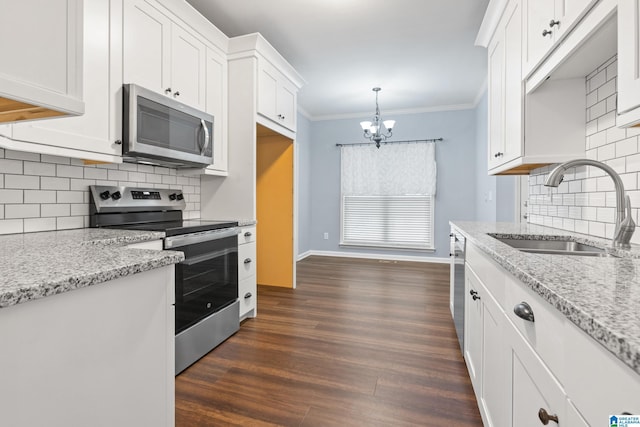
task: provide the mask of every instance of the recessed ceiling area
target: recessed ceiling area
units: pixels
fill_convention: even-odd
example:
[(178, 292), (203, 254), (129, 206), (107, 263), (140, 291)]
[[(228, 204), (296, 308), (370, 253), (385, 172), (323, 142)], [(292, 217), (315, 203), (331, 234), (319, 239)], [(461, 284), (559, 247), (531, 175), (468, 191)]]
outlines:
[(262, 34), (303, 77), (307, 82), (298, 95), (298, 107), (310, 118), (316, 120), (336, 118), (370, 116), (375, 106), (375, 96), (371, 89), (377, 85), (382, 88), (379, 97), (381, 111), (390, 112), (412, 112), (473, 107), (484, 88), (486, 77), (486, 50), (473, 44), (489, 0), (366, 0), (187, 0), (227, 36), (232, 37), (257, 32)]

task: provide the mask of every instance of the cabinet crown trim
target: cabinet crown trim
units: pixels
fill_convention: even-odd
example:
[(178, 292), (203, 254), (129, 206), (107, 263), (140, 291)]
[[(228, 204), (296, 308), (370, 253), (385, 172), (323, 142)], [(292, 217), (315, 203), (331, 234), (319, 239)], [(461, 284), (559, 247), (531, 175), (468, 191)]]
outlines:
[(488, 5), (482, 22), (475, 41), (475, 45), (487, 48), (494, 33), (497, 28), (499, 22), (509, 0), (490, 0), (489, 5)]

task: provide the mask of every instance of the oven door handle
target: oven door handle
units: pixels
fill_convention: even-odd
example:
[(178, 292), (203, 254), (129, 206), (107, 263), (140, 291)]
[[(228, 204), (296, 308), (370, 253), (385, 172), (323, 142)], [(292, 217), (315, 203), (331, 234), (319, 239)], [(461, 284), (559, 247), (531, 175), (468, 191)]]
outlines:
[(230, 254), (230, 253), (235, 252), (235, 248), (233, 249), (226, 249), (213, 252), (193, 257), (188, 258), (178, 264), (188, 266), (194, 265), (199, 263)]
[(172, 249), (192, 244), (199, 243), (221, 239), (238, 235), (241, 231), (236, 227), (214, 230), (203, 232), (186, 234), (184, 235), (173, 236), (165, 238), (165, 249)]

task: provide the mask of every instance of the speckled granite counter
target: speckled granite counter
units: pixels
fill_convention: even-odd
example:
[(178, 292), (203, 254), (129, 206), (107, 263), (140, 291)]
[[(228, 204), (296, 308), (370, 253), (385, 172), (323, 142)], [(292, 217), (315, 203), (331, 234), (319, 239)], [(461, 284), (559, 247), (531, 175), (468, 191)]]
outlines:
[(256, 220), (243, 219), (239, 219), (241, 220), (238, 220), (238, 225), (242, 227), (246, 226), (250, 226), (258, 224)]
[(32, 300), (104, 282), (125, 276), (177, 263), (185, 259), (182, 252), (168, 251), (161, 251), (127, 248), (125, 245), (164, 238), (164, 233), (158, 232), (111, 230), (88, 228), (71, 230), (7, 235), (0, 236), (0, 309)]
[(530, 235), (543, 240), (551, 240), (569, 236), (580, 242), (604, 248), (611, 244), (610, 240), (598, 238), (541, 226), (525, 224), (461, 222), (456, 221), (450, 224), (476, 246), (491, 257), (500, 265), (547, 301), (581, 329), (605, 347), (640, 375), (640, 247), (635, 246), (629, 251), (606, 249), (620, 258), (533, 254), (519, 251), (491, 237), (488, 232), (505, 238), (520, 235)]

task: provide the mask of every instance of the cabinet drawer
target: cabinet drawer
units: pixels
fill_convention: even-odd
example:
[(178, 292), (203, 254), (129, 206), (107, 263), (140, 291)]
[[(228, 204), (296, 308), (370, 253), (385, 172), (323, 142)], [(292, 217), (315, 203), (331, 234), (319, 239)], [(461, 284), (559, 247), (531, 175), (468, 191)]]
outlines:
[(487, 255), (474, 246), (467, 242), (465, 260), (475, 273), (500, 306), (504, 307), (504, 291), (506, 276), (507, 273), (499, 266)]
[(238, 262), (239, 266), (238, 279), (240, 281), (251, 276), (255, 276), (256, 272), (256, 242), (240, 245), (238, 251)]
[(566, 371), (567, 379), (565, 383), (565, 390), (575, 406), (580, 413), (590, 425), (606, 425), (609, 415), (619, 415), (625, 412), (640, 416), (640, 375), (635, 372), (607, 350), (604, 346), (595, 341), (576, 326), (568, 323), (564, 335), (566, 339), (566, 360), (571, 362), (567, 364)]
[[(538, 353), (545, 363), (562, 384), (564, 372), (564, 353), (563, 330), (566, 322), (566, 318), (542, 298), (516, 280), (509, 277), (506, 281), (505, 311), (509, 319), (532, 348)], [(533, 315), (533, 321), (523, 319), (515, 313), (517, 307), (523, 316), (522, 309), (524, 304), (528, 305)]]
[(257, 227), (254, 226), (250, 227), (242, 227), (241, 232), (238, 236), (238, 241), (239, 245), (242, 245), (246, 243), (255, 242), (256, 238), (256, 228)]
[[(240, 317), (242, 317), (252, 310), (256, 309), (257, 297), (257, 292), (256, 277), (252, 276), (244, 279), (239, 282)], [(255, 317), (255, 310), (254, 313), (252, 317)]]

